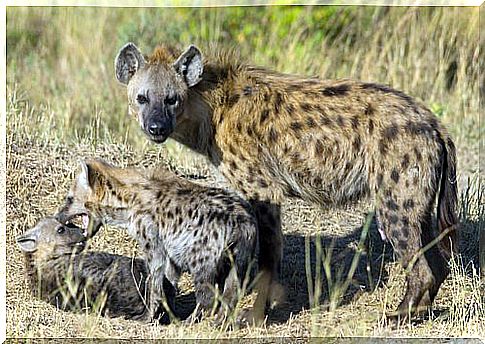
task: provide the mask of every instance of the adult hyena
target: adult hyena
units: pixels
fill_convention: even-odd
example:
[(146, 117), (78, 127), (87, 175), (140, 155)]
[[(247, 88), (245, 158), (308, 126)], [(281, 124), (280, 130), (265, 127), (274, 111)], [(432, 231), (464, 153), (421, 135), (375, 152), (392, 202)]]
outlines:
[[(407, 291), (398, 309), (398, 314), (408, 314), (431, 304), (448, 272), (447, 263), (455, 244), (457, 192), (455, 174), (456, 162), (454, 145), (446, 130), (423, 104), (403, 93), (387, 86), (351, 80), (323, 80), (283, 74), (245, 64), (229, 53), (218, 53), (203, 57), (199, 49), (192, 45), (180, 54), (160, 46), (146, 60), (134, 44), (128, 42), (119, 52), (115, 60), (116, 78), (127, 86), (129, 107), (136, 116), (141, 127), (152, 142), (161, 143), (170, 137), (207, 156), (234, 188), (243, 193), (253, 205), (258, 219), (260, 250), (259, 260), (261, 273), (258, 296), (252, 314), (254, 320), (261, 320), (272, 286), (277, 286), (277, 273), (282, 251), (280, 204), (288, 195), (321, 204), (342, 204), (367, 196), (375, 198), (377, 219), (383, 235), (389, 239), (403, 265), (408, 268)], [(437, 195), (438, 234), (432, 229), (431, 221)], [(436, 238), (439, 245), (429, 245)]]

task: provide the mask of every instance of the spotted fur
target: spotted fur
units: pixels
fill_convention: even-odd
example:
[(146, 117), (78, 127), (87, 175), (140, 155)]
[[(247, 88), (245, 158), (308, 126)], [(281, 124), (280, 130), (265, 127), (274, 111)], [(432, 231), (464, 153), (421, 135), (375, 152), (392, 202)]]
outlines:
[[(243, 63), (234, 53), (210, 52), (203, 57), (198, 48), (191, 46), (185, 51), (169, 59), (157, 49), (147, 62), (141, 57), (134, 76), (119, 77), (124, 68), (116, 68), (118, 80), (127, 86), (129, 107), (137, 117), (142, 129), (152, 141), (159, 143), (170, 137), (208, 157), (233, 187), (243, 193), (254, 206), (258, 219), (261, 253), (259, 258), (260, 268), (268, 277), (261, 280), (253, 318), (262, 319), (266, 302), (275, 288), (282, 244), (280, 221), (280, 205), (285, 197), (297, 197), (314, 203), (337, 206), (365, 197), (375, 198), (380, 232), (383, 238), (388, 238), (405, 266), (418, 257), (410, 269), (407, 292), (399, 308), (400, 313), (414, 311), (420, 303), (429, 306), (448, 272), (447, 265), (456, 231), (456, 166), (455, 147), (446, 130), (423, 104), (402, 92), (388, 86), (352, 80), (324, 80), (284, 74)], [(116, 59), (116, 66), (134, 66), (126, 56), (142, 54), (131, 42), (121, 49)], [(420, 250), (439, 235), (431, 228), (431, 216), (437, 197), (440, 242), (422, 254)], [(166, 123), (158, 135), (152, 136), (145, 124), (151, 121)], [(159, 101), (175, 93), (180, 101), (174, 107), (168, 107)], [(140, 92), (154, 95), (148, 107), (135, 100)]]
[[(219, 287), (225, 304), (229, 309), (220, 308), (219, 312), (231, 310), (237, 301), (240, 283), (244, 277), (255, 247), (257, 226), (251, 208), (244, 200), (232, 193), (219, 189), (203, 187), (185, 180), (164, 169), (145, 171), (128, 168), (118, 168), (98, 159), (82, 162), (80, 172), (66, 199), (66, 203), (57, 216), (64, 222), (81, 213), (89, 216), (92, 227), (91, 236), (95, 234), (102, 224), (108, 224), (124, 228), (136, 239), (146, 259), (151, 277), (150, 310), (153, 314), (163, 300), (163, 292), (162, 283), (165, 277), (175, 286), (181, 272), (189, 272), (194, 279), (196, 299), (200, 312), (210, 312), (214, 304), (214, 288)], [(192, 319), (198, 318), (203, 313), (194, 313)]]

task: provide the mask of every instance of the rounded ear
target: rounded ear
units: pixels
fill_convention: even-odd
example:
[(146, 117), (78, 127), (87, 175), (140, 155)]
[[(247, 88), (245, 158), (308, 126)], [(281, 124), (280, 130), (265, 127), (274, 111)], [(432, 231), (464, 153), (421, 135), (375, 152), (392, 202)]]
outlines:
[(143, 56), (135, 44), (129, 42), (122, 47), (118, 53), (115, 59), (115, 74), (118, 81), (123, 84), (127, 85), (132, 77), (138, 70), (144, 66), (145, 60)]
[(36, 251), (38, 242), (39, 233), (39, 229), (37, 226), (29, 230), (22, 235), (17, 237), (16, 241), (22, 251), (31, 253), (32, 252)]
[(178, 74), (182, 76), (189, 87), (196, 85), (202, 78), (203, 68), (202, 55), (199, 49), (194, 45), (190, 45), (185, 52), (182, 53), (173, 65)]

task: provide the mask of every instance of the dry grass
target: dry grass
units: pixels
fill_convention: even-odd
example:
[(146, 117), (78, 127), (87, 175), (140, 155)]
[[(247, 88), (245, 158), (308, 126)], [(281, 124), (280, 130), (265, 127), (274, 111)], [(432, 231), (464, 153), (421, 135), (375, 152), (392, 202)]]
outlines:
[[(424, 101), (449, 125), (456, 139), (478, 138), (481, 131), (478, 107), (479, 71), (478, 44), (478, 8), (323, 7), (303, 6), (281, 7), (255, 7), (198, 9), (54, 8), (7, 8), (7, 84), (11, 91), (20, 90), (24, 100), (28, 99), (34, 108), (43, 112), (50, 120), (35, 123), (35, 131), (64, 140), (94, 134), (104, 141), (108, 135), (120, 141), (127, 140), (134, 144), (143, 144), (144, 140), (126, 114), (125, 90), (114, 79), (113, 60), (119, 48), (129, 40), (134, 41), (145, 53), (149, 53), (158, 43), (163, 42), (184, 47), (190, 43), (198, 44), (203, 49), (212, 44), (235, 49), (246, 59), (257, 65), (267, 66), (283, 72), (320, 76), (326, 78), (352, 78), (389, 84)], [(100, 120), (104, 124), (94, 133), (94, 124)]]
[[(7, 337), (191, 338), (337, 336), (472, 336), (485, 338), (483, 283), (477, 273), (479, 229), (484, 219), (484, 184), (478, 173), (478, 138), (483, 131), (478, 118), (478, 9), (334, 8), (331, 16), (321, 17), (314, 8), (304, 7), (300, 9), (260, 9), (165, 10), (18, 8), (8, 10), (7, 32), (10, 36), (7, 60)], [(237, 42), (242, 55), (257, 63), (283, 71), (334, 77), (350, 77), (388, 83), (424, 100), (448, 126), (456, 139), (459, 159), (460, 207), (463, 226), (461, 252), (436, 299), (434, 317), (417, 320), (398, 327), (386, 323), (383, 313), (395, 308), (403, 295), (404, 273), (394, 260), (390, 246), (382, 244), (373, 221), (369, 228), (369, 237), (359, 245), (363, 226), (371, 204), (363, 202), (344, 209), (323, 209), (298, 201), (288, 201), (284, 206), (285, 247), (282, 274), (288, 297), (286, 303), (270, 313), (265, 327), (223, 331), (211, 327), (209, 320), (193, 325), (145, 325), (130, 321), (64, 312), (31, 297), (24, 280), (21, 255), (15, 244), (15, 237), (30, 227), (40, 218), (55, 211), (64, 197), (79, 158), (89, 156), (102, 157), (121, 165), (151, 166), (165, 164), (184, 175), (205, 184), (224, 186), (224, 181), (204, 160), (172, 144), (157, 146), (148, 143), (132, 120), (122, 114), (126, 112), (124, 90), (114, 82), (111, 67), (116, 50), (126, 39), (135, 39), (142, 48), (148, 49), (165, 36), (169, 38), (179, 37), (183, 43), (193, 41), (203, 46), (211, 42)], [(94, 239), (90, 248), (133, 256), (138, 253), (135, 243), (123, 232), (108, 228)], [(317, 20), (325, 21), (323, 37), (308, 20), (315, 11)], [(153, 20), (167, 23), (162, 34)], [(258, 20), (240, 25), (243, 19), (252, 16)]]
[[(92, 156), (102, 157), (121, 165), (153, 166), (160, 164), (174, 165), (166, 159), (165, 147), (152, 146), (144, 151), (136, 151), (128, 146), (101, 144), (95, 148), (85, 144), (69, 146), (35, 141), (31, 143), (9, 135), (9, 148), (7, 152), (7, 256), (9, 260), (7, 267), (7, 337), (41, 337), (212, 338), (250, 336), (421, 336), (425, 335), (454, 336), (485, 336), (485, 327), (482, 320), (485, 315), (482, 287), (476, 268), (478, 260), (478, 227), (483, 218), (483, 187), (475, 179), (470, 185), (471, 192), (462, 196), (464, 227), (463, 247), (464, 257), (454, 265), (452, 274), (446, 281), (436, 300), (437, 315), (433, 320), (427, 319), (407, 324), (397, 328), (383, 319), (384, 312), (397, 306), (403, 291), (404, 273), (393, 259), (391, 248), (380, 241), (374, 223), (370, 228), (370, 237), (348, 288), (338, 300), (341, 304), (336, 308), (331, 307), (332, 293), (342, 292), (334, 287), (346, 281), (346, 276), (356, 252), (362, 227), (370, 205), (363, 203), (342, 210), (320, 209), (301, 202), (287, 202), (284, 206), (284, 230), (286, 243), (283, 266), (283, 280), (287, 288), (288, 302), (270, 313), (266, 327), (225, 331), (212, 328), (209, 320), (192, 326), (177, 325), (164, 326), (143, 324), (119, 319), (108, 319), (88, 314), (76, 314), (60, 311), (41, 301), (32, 298), (23, 279), (22, 255), (15, 245), (15, 237), (30, 227), (41, 217), (54, 212), (62, 200), (70, 182), (79, 157)], [(135, 243), (124, 232), (110, 228), (102, 231), (93, 241), (89, 249), (106, 251), (133, 256), (138, 253)], [(187, 176), (208, 175), (208, 179), (196, 179), (206, 184), (223, 186), (221, 181), (213, 178), (211, 168), (201, 164), (179, 165), (178, 172)], [(327, 279), (322, 267), (320, 278), (315, 278), (316, 268), (325, 257), (331, 268)], [(320, 291), (306, 286), (310, 279), (313, 286), (320, 284)], [(312, 293), (321, 293), (319, 300), (312, 297)], [(327, 249), (327, 256), (323, 255), (319, 247)], [(304, 266), (309, 266), (311, 271), (308, 277)], [(320, 304), (319, 308), (310, 308), (310, 304)]]

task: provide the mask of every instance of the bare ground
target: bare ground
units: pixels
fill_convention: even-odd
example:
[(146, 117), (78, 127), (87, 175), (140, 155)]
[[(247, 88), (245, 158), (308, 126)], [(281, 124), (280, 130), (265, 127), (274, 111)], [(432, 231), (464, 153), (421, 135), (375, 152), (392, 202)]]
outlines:
[[(398, 326), (385, 322), (384, 313), (395, 308), (404, 292), (404, 273), (394, 259), (391, 247), (380, 240), (373, 220), (370, 226), (368, 239), (359, 247), (359, 240), (365, 219), (372, 206), (371, 202), (363, 202), (344, 209), (323, 209), (298, 201), (289, 201), (284, 204), (284, 224), (285, 244), (282, 279), (287, 291), (287, 301), (269, 313), (266, 325), (261, 328), (232, 329), (224, 331), (212, 327), (210, 320), (191, 325), (175, 324), (164, 326), (156, 324), (145, 324), (119, 319), (110, 319), (87, 313), (78, 314), (61, 311), (41, 301), (32, 298), (23, 277), (23, 265), (22, 256), (15, 243), (15, 237), (32, 226), (42, 217), (55, 211), (62, 201), (81, 157), (101, 157), (120, 165), (132, 164), (145, 167), (165, 164), (180, 174), (202, 184), (224, 186), (223, 180), (200, 159), (168, 160), (165, 146), (156, 147), (152, 145), (143, 152), (136, 152), (127, 146), (102, 144), (93, 149), (92, 144), (70, 146), (11, 141), (7, 149), (7, 337), (199, 338), (247, 337), (366, 336), (462, 336), (485, 337), (483, 285), (478, 276), (478, 229), (483, 220), (483, 187), (477, 176), (478, 164), (478, 149), (468, 147), (457, 150), (462, 165), (460, 178), (463, 227), (461, 243), (462, 257), (453, 264), (453, 271), (442, 287), (437, 297), (433, 315)], [(92, 241), (89, 249), (133, 256), (138, 254), (136, 243), (122, 231), (107, 227)], [(181, 297), (182, 309), (193, 304), (188, 277), (181, 284), (186, 293)], [(348, 288), (342, 288), (354, 258), (360, 251), (361, 255)], [(310, 307), (316, 303), (313, 294), (319, 282), (321, 286), (320, 307)], [(326, 254), (328, 264), (322, 264), (322, 254)], [(252, 295), (243, 300), (244, 305), (252, 301)], [(333, 308), (334, 300), (341, 301), (337, 308)], [(337, 293), (343, 290), (343, 297)]]

